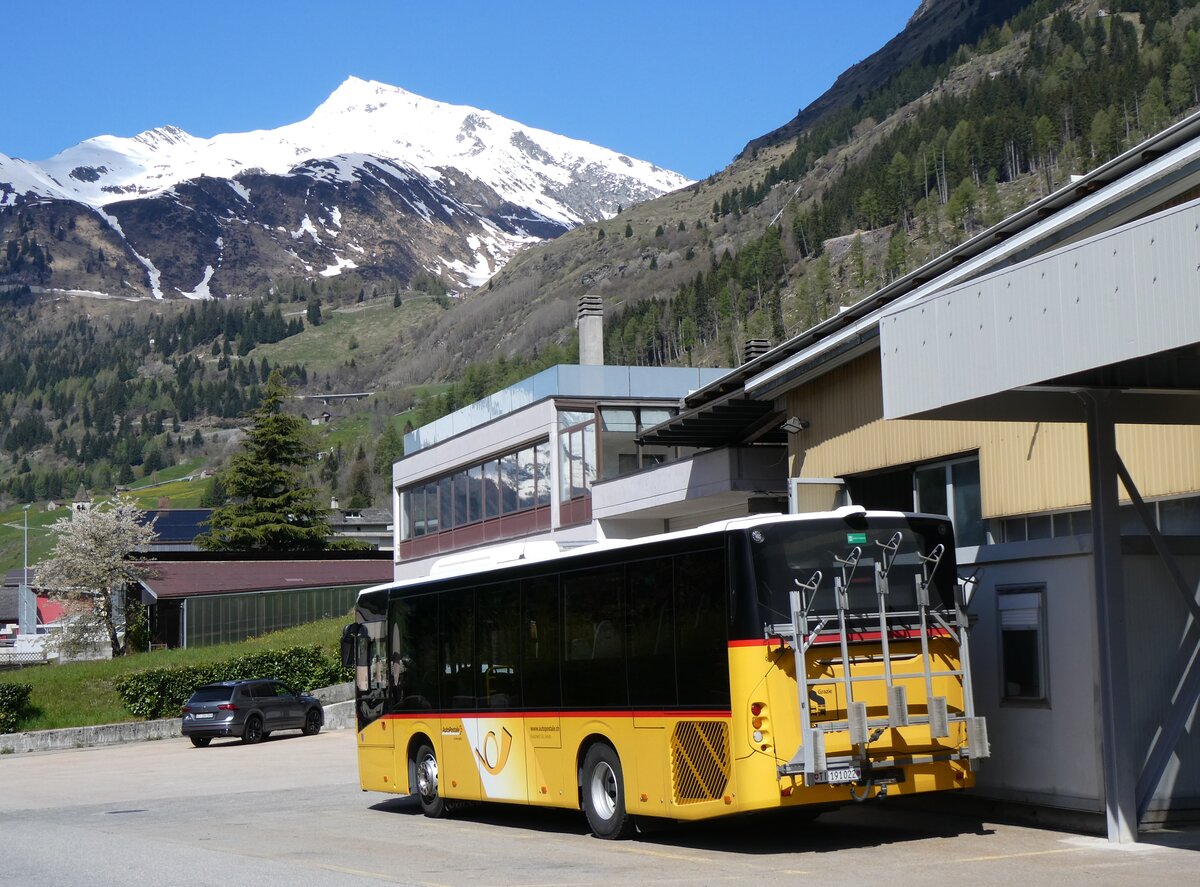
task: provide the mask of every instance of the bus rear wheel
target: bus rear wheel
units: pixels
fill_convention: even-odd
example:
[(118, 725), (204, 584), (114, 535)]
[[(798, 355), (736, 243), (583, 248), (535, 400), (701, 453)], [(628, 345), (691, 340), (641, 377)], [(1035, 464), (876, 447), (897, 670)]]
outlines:
[(633, 833), (635, 825), (633, 818), (626, 810), (623, 773), (619, 757), (612, 747), (598, 742), (589, 749), (584, 759), (581, 783), (583, 807), (593, 834), (601, 839), (619, 839), (628, 837)]
[(446, 812), (446, 800), (438, 793), (438, 762), (433, 748), (426, 742), (418, 747), (415, 757), (415, 781), (418, 799), (424, 814), (431, 818), (441, 818)]

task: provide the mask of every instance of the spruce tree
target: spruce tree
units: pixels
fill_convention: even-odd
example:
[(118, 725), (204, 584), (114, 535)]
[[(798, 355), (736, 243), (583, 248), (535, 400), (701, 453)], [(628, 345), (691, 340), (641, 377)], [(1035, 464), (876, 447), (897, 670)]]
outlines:
[(376, 445), (373, 468), (375, 473), (390, 480), (392, 476), (392, 469), (393, 463), (403, 457), (404, 453), (403, 435), (399, 432), (390, 420)]
[(210, 534), (196, 538), (197, 544), (206, 550), (255, 550), (286, 551), (319, 550), (325, 548), (329, 531), (324, 510), (318, 505), (316, 489), (308, 485), (305, 473), (315, 457), (315, 449), (310, 439), (308, 426), (302, 418), (283, 412), (288, 393), (279, 369), (275, 367), (264, 386), (260, 406), (250, 414), (254, 420), (241, 450), (223, 476), (230, 501), (214, 509), (210, 522)]

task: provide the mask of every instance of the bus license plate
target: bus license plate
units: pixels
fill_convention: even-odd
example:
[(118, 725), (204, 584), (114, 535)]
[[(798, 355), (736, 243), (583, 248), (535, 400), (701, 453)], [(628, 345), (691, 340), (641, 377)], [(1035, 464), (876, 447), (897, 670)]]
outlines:
[(814, 783), (841, 784), (857, 782), (861, 779), (861, 769), (856, 767), (833, 769), (814, 774)]

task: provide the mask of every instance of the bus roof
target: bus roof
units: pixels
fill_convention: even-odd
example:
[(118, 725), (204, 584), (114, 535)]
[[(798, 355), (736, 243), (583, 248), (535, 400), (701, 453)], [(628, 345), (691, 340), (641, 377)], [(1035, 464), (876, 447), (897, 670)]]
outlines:
[(777, 523), (814, 521), (836, 519), (845, 520), (858, 515), (871, 518), (946, 517), (893, 511), (868, 511), (861, 506), (850, 505), (829, 512), (810, 512), (798, 514), (760, 514), (721, 520), (693, 528), (631, 539), (604, 539), (588, 544), (562, 548), (551, 540), (532, 540), (504, 543), (449, 555), (435, 562), (429, 575), (382, 584), (362, 589), (359, 596), (386, 590), (415, 587), (442, 579), (510, 568), (523, 564), (564, 560), (596, 552), (627, 548)]

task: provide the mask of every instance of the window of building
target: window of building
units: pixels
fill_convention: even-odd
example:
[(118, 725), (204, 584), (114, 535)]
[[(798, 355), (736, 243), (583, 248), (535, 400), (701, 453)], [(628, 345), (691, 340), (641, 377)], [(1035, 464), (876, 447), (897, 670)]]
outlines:
[(560, 501), (565, 502), (588, 495), (596, 476), (595, 415), (592, 410), (560, 410), (559, 414), (560, 482)]
[(675, 408), (656, 406), (622, 405), (618, 406), (601, 406), (600, 411), (600, 459), (601, 479), (606, 480), (625, 475), (678, 457), (680, 453), (677, 447), (639, 445), (636, 437), (647, 429), (666, 421), (678, 412)]
[(400, 491), (402, 539), (407, 540), (549, 505), (551, 499), (550, 476), (550, 442), (545, 440), (476, 464), (462, 467), (453, 472)]
[(551, 451), (549, 441), (543, 441), (535, 446), (536, 474), (536, 506), (548, 506), (551, 502), (551, 472), (550, 461)]
[(954, 525), (956, 542), (960, 546), (984, 545), (986, 540), (982, 515), (979, 462), (977, 456), (963, 459), (922, 466), (913, 471), (914, 507), (920, 512), (949, 515)]
[[(1001, 524), (1004, 542), (1015, 542), (1091, 534), (1092, 530), (1091, 509), (1077, 509), (1069, 511), (1017, 516), (1004, 518)], [(1147, 501), (1146, 505), (1159, 532), (1165, 535), (1195, 535), (1200, 533), (1200, 496)], [(1127, 503), (1119, 508), (1120, 529), (1122, 536), (1146, 536), (1147, 532), (1144, 522), (1133, 505)]]
[(1008, 701), (1043, 702), (1048, 700), (1048, 692), (1046, 662), (1045, 586), (1023, 586), (997, 589), (997, 603), (1001, 640), (1002, 699)]

